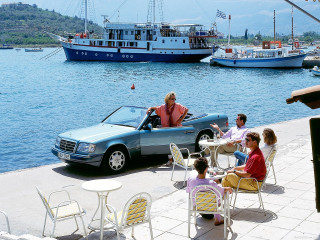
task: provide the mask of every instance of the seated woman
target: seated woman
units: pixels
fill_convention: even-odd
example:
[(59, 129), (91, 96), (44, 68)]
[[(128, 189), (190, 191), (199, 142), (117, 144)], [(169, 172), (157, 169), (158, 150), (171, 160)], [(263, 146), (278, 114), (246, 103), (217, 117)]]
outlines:
[[(273, 130), (269, 128), (265, 128), (262, 134), (264, 141), (265, 145), (260, 148), (264, 156), (265, 160), (266, 160), (277, 141), (277, 138)], [(236, 166), (240, 166), (245, 164), (246, 158), (247, 160), (248, 155), (244, 153), (239, 151), (235, 151), (234, 154), (238, 161), (237, 162)]]
[(155, 110), (156, 114), (161, 117), (161, 123), (162, 127), (171, 127), (182, 126), (182, 122), (188, 112), (188, 108), (187, 108), (182, 105), (178, 103), (175, 103), (176, 99), (176, 94), (173, 92), (169, 92), (165, 97), (164, 102), (165, 100), (165, 104), (159, 106), (153, 107), (149, 107), (147, 111), (148, 114), (151, 110)]
[[(192, 171), (189, 178), (187, 182), (186, 192), (189, 193), (193, 190), (192, 189), (199, 185), (211, 185), (218, 189), (222, 196), (223, 196), (225, 192), (233, 193), (232, 192), (232, 188), (230, 187), (222, 187), (221, 184), (216, 183), (214, 180), (206, 178), (206, 174), (208, 170), (208, 161), (205, 157), (201, 157), (197, 159), (196, 159), (194, 163), (194, 168), (195, 166), (196, 171)], [(215, 225), (219, 225), (224, 223), (223, 219), (220, 214), (214, 214), (214, 216), (211, 214), (202, 214), (200, 215), (204, 218), (209, 219), (215, 218)]]

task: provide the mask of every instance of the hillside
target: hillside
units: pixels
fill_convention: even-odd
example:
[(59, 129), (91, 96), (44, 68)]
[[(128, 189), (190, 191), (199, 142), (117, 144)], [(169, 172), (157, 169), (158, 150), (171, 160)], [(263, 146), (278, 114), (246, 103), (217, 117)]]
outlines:
[[(18, 3), (16, 4), (2, 4), (0, 8), (0, 44), (5, 43), (16, 45), (40, 45), (44, 46), (57, 45), (57, 41), (49, 37), (44, 31), (50, 32), (58, 35), (67, 36), (69, 32), (71, 34), (84, 31), (84, 20), (77, 17), (64, 16), (53, 11), (44, 10), (38, 7), (34, 3), (32, 6), (27, 4)], [(104, 29), (100, 26), (89, 21), (88, 26), (88, 30), (100, 35)]]

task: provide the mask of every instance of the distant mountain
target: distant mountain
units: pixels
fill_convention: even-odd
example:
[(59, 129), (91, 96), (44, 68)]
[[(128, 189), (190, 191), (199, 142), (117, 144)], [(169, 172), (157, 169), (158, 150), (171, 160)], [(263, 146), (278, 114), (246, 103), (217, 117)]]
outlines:
[[(30, 5), (28, 4), (17, 3), (13, 4), (2, 4), (0, 8), (0, 43), (8, 43), (16, 45), (53, 45), (57, 44), (57, 41), (49, 37), (44, 31), (53, 33), (59, 35), (66, 36), (84, 31), (84, 20), (77, 17), (64, 16), (54, 11), (45, 10), (38, 8), (36, 4)], [(100, 35), (104, 31), (102, 27), (89, 21), (88, 26), (88, 30)]]

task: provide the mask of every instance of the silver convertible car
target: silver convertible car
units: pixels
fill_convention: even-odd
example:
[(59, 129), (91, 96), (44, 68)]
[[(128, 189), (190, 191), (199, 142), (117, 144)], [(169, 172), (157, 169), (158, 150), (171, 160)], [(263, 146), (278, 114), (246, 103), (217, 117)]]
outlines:
[(196, 114), (188, 113), (182, 123), (182, 127), (169, 127), (161, 128), (160, 118), (153, 112), (146, 114), (147, 108), (131, 106), (124, 106), (119, 108), (109, 115), (98, 125), (66, 132), (59, 135), (56, 140), (55, 145), (52, 149), (52, 153), (58, 157), (61, 161), (71, 164), (85, 164), (100, 167), (105, 171), (118, 172), (122, 171), (129, 162), (142, 156), (165, 155), (170, 154), (169, 144), (172, 142), (179, 146), (188, 148), (191, 152), (199, 150), (198, 140), (213, 138), (213, 128), (210, 127), (210, 123), (216, 122), (223, 132), (228, 129), (228, 119), (226, 115), (220, 114), (208, 114), (204, 113)]

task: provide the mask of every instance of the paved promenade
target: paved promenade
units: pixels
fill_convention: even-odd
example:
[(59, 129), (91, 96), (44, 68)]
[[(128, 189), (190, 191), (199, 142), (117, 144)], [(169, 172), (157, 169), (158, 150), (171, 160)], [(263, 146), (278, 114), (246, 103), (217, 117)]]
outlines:
[[(110, 178), (121, 181), (124, 186), (120, 189), (111, 193), (108, 202), (119, 210), (129, 198), (136, 192), (147, 191), (153, 196), (153, 203), (151, 213), (154, 238), (158, 240), (171, 240), (189, 239), (187, 235), (187, 195), (182, 187), (183, 171), (178, 171), (173, 178), (179, 182), (170, 181), (171, 169), (164, 166), (153, 166), (141, 169), (131, 170), (123, 174), (114, 176), (105, 176), (92, 170), (80, 172), (61, 163), (42, 167), (0, 174), (0, 209), (8, 213), (13, 235), (31, 234), (30, 238), (40, 237), (45, 213), (44, 208), (35, 190), (35, 186), (39, 186), (45, 194), (57, 189), (64, 188), (70, 191), (72, 198), (76, 199), (87, 211), (84, 221), (87, 225), (97, 206), (97, 198), (95, 194), (84, 191), (81, 187), (82, 182), (93, 179)], [(254, 194), (239, 194), (237, 200), (235, 211), (231, 215), (231, 229), (228, 233), (228, 239), (315, 239), (320, 239), (320, 215), (315, 208), (315, 195), (311, 146), (309, 124), (309, 117), (255, 128), (253, 131), (261, 132), (266, 127), (272, 128), (278, 137), (279, 150), (274, 162), (277, 181), (276, 185), (271, 173), (262, 194), (266, 215), (259, 209), (258, 196)], [(223, 239), (223, 225), (214, 226), (213, 220), (204, 220), (198, 216), (197, 221), (198, 225), (191, 224), (191, 238), (200, 240), (215, 239)], [(58, 223), (56, 233), (60, 239), (72, 239), (70, 235), (75, 226), (72, 220)], [(150, 239), (148, 226), (140, 226), (135, 229), (135, 238), (131, 238), (131, 229), (125, 230), (121, 235), (121, 239)], [(117, 239), (114, 231), (104, 233), (104, 239)], [(99, 239), (99, 232), (89, 234), (89, 240)], [(6, 235), (0, 234), (0, 239), (20, 239)], [(0, 230), (5, 230), (4, 221), (0, 217)], [(46, 233), (52, 230), (52, 224), (49, 220)], [(76, 237), (81, 239), (82, 232), (81, 228)]]

